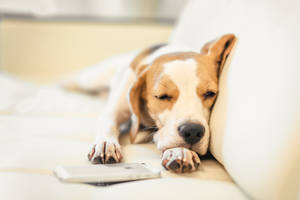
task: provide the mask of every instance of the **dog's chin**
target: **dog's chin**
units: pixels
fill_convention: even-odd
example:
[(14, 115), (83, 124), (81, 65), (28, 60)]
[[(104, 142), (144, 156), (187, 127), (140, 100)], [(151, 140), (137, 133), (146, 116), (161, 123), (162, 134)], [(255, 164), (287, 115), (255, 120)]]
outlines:
[(206, 154), (207, 150), (207, 149), (208, 148), (202, 147), (196, 144), (192, 145), (187, 143), (172, 144), (163, 146), (161, 146), (158, 144), (160, 143), (156, 144), (158, 149), (162, 151), (163, 152), (169, 149), (176, 148), (184, 148), (194, 151), (199, 154), (202, 155)]
[(157, 143), (156, 144), (157, 148), (163, 152), (169, 149), (181, 147), (184, 148), (191, 149), (191, 145), (184, 143), (182, 143), (178, 144), (180, 143), (172, 144), (164, 145), (162, 146), (159, 142)]
[(199, 154), (200, 155), (204, 155), (206, 154), (208, 149), (208, 145), (200, 145), (197, 143), (193, 145), (186, 143), (179, 143), (181, 144), (177, 144), (162, 146), (158, 146), (157, 144), (158, 149), (162, 151), (163, 152), (167, 150), (168, 149), (177, 148), (182, 147), (180, 148), (185, 148), (193, 151)]
[(206, 154), (208, 150), (208, 143), (204, 143), (200, 141), (200, 142), (193, 145), (192, 145), (190, 149), (194, 151), (200, 155), (201, 155), (201, 156)]

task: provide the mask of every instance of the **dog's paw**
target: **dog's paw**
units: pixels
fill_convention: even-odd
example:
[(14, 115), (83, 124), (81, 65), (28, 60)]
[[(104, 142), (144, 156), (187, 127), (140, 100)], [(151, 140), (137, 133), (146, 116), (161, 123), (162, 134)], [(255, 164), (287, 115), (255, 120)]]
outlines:
[(197, 153), (191, 150), (184, 148), (178, 147), (180, 148), (176, 148), (168, 149), (163, 153), (162, 160), (162, 164), (164, 167), (166, 169), (177, 173), (190, 172), (197, 170), (200, 164), (200, 159), (197, 154)]
[(122, 157), (121, 152), (121, 148), (119, 144), (115, 142), (107, 141), (103, 141), (103, 142), (95, 144), (93, 146), (91, 150), (88, 155), (88, 158), (91, 163), (96, 164), (106, 164), (117, 163), (121, 161)]

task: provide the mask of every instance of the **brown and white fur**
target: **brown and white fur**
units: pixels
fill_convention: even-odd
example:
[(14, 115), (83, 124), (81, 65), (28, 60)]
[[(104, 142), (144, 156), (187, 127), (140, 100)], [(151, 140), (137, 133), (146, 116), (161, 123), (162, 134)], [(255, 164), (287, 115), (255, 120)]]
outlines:
[[(109, 163), (120, 162), (122, 158), (121, 149), (119, 142), (120, 126), (131, 119), (130, 137), (133, 143), (139, 131), (140, 124), (146, 127), (158, 127), (154, 134), (153, 139), (158, 149), (162, 150), (162, 165), (168, 170), (179, 172), (193, 171), (197, 169), (200, 163), (199, 155), (206, 154), (210, 138), (209, 121), (211, 109), (218, 93), (218, 80), (224, 64), (236, 41), (236, 37), (232, 34), (227, 34), (205, 45), (200, 52), (192, 51), (188, 48), (176, 45), (164, 45), (151, 47), (130, 58), (131, 65), (119, 63), (119, 67), (111, 82), (107, 106), (101, 116), (98, 126), (98, 135), (88, 155), (89, 160), (93, 163)], [(66, 82), (66, 87), (71, 86), (85, 90), (96, 90), (100, 84), (88, 84), (96, 81), (90, 80), (87, 75), (84, 80)], [(91, 72), (96, 80), (97, 75)]]

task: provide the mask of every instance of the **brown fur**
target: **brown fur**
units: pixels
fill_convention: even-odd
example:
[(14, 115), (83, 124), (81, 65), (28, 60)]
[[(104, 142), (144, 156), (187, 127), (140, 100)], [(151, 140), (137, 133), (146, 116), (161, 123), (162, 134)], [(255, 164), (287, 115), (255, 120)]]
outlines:
[(141, 69), (140, 64), (142, 63), (143, 59), (144, 59), (149, 55), (150, 55), (157, 50), (162, 47), (166, 45), (167, 44), (157, 44), (159, 45), (155, 45), (148, 48), (139, 53), (131, 63), (130, 66), (132, 70), (136, 72), (136, 74), (138, 74), (143, 71), (143, 70), (145, 67), (144, 65)]

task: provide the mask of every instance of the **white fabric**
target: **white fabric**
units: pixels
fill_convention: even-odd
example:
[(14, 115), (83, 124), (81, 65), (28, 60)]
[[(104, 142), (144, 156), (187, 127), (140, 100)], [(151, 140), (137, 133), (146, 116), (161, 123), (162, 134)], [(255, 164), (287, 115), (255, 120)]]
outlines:
[[(163, 199), (170, 197), (178, 200), (185, 196), (200, 197), (207, 199), (219, 199), (223, 197), (230, 199), (245, 199), (244, 195), (232, 181), (228, 174), (220, 164), (213, 160), (206, 160), (202, 162), (202, 169), (194, 173), (180, 175), (165, 171), (161, 165), (160, 153), (154, 144), (140, 144), (130, 145), (128, 136), (124, 136), (121, 140), (124, 162), (145, 162), (154, 167), (162, 170), (162, 179), (158, 179), (133, 183), (128, 183), (107, 187), (98, 187), (82, 184), (63, 184), (52, 176), (52, 170), (59, 165), (90, 165), (86, 155), (95, 137), (97, 122), (97, 116), (102, 110), (105, 101), (63, 91), (56, 87), (40, 87), (28, 84), (10, 77), (0, 74), (0, 94), (6, 97), (5, 100), (0, 99), (0, 103), (11, 102), (10, 106), (3, 106), (0, 112), (0, 199), (20, 200), (49, 199), (118, 199), (127, 200), (145, 198)], [(24, 113), (14, 108), (26, 99), (42, 99), (43, 104), (35, 104), (34, 109), (28, 109)], [(43, 99), (37, 95), (42, 88), (46, 95)], [(45, 109), (44, 105), (52, 104), (53, 111)], [(85, 110), (80, 107), (86, 104), (90, 104), (89, 109)], [(66, 104), (72, 104), (68, 109), (62, 107)], [(175, 189), (175, 194), (169, 191), (170, 187)], [(57, 99), (62, 101), (53, 101)], [(74, 101), (79, 103), (73, 104)]]
[(71, 92), (67, 92), (60, 87), (55, 85), (38, 87), (38, 86), (17, 79), (7, 74), (0, 74), (0, 90), (1, 94), (0, 103), (0, 113), (12, 113), (21, 115), (26, 114), (34, 115), (41, 114), (55, 115), (59, 116), (68, 115), (76, 116), (77, 113), (88, 116), (90, 115), (94, 116), (102, 110), (104, 105), (102, 100), (100, 102), (98, 98), (91, 98), (84, 96), (86, 95), (75, 94)]
[(180, 178), (165, 178), (167, 179), (151, 180), (146, 182), (145, 181), (143, 185), (138, 182), (131, 183), (124, 187), (117, 185), (112, 187), (103, 195), (105, 199), (126, 199), (130, 200), (134, 199), (153, 200), (159, 199), (163, 200), (170, 199), (176, 199), (180, 200), (185, 199), (197, 199), (214, 200), (219, 199), (242, 200), (247, 199), (243, 193), (233, 184), (223, 183), (225, 182), (211, 181), (195, 180), (191, 180)]
[(214, 109), (211, 121), (212, 137), (210, 148), (214, 155), (225, 167), (237, 183), (251, 196), (258, 199), (295, 199), (300, 178), (300, 153), (299, 149), (300, 141), (300, 59), (299, 55), (300, 49), (300, 33), (299, 18), (300, 2), (296, 0), (285, 1), (281, 0), (276, 1), (266, 0), (262, 1), (230, 0), (225, 1), (221, 0), (201, 1), (194, 0), (186, 7), (172, 36), (171, 41), (187, 44), (200, 49), (205, 42), (226, 33), (233, 33), (238, 36), (239, 41), (232, 59), (230, 66), (221, 77), (220, 95)]
[(224, 199), (241, 200), (246, 199), (245, 197), (233, 183), (205, 180), (191, 180), (180, 178), (174, 179), (176, 178), (159, 179), (146, 181), (141, 181), (105, 187), (98, 187), (82, 184), (62, 184), (55, 178), (50, 175), (18, 173), (0, 173), (0, 189), (1, 199), (18, 200), (20, 199), (25, 200), (54, 200), (68, 200), (66, 199), (79, 200), (85, 199), (88, 200), (116, 200), (120, 199), (125, 200), (141, 199), (150, 200), (159, 199), (163, 200), (170, 199), (181, 200), (188, 196), (194, 199), (203, 199), (207, 200)]

